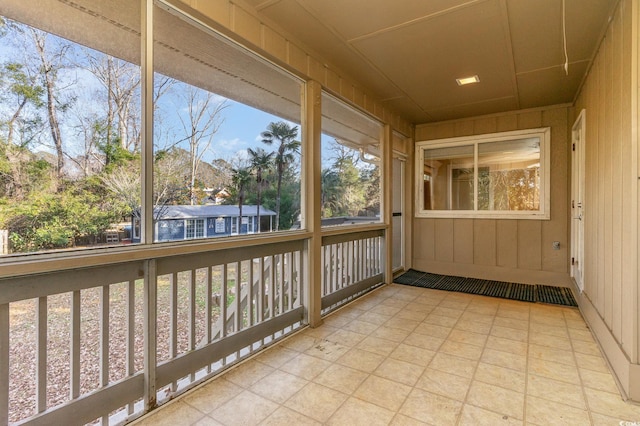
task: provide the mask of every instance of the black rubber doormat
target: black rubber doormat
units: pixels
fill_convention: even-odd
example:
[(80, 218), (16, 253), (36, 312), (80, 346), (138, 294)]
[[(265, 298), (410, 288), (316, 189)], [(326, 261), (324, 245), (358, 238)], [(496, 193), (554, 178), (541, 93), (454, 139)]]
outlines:
[(576, 307), (577, 305), (570, 288), (541, 285), (533, 285), (451, 276), (428, 273), (411, 269), (394, 279), (395, 283), (426, 288), (467, 293), (522, 301), (531, 302), (536, 302)]

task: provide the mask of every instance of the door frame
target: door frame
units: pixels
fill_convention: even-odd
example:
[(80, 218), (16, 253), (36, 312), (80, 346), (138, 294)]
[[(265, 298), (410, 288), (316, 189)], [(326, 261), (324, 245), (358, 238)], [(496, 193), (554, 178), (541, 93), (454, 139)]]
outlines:
[[(405, 231), (406, 227), (405, 223), (407, 210), (406, 205), (405, 193), (406, 183), (406, 178), (407, 156), (394, 150), (392, 156), (392, 177), (396, 175), (393, 170), (394, 164), (394, 160), (398, 160), (401, 165), (400, 174), (400, 188), (396, 188), (396, 182), (392, 182), (392, 188), (394, 194), (399, 193), (401, 198), (400, 200), (401, 208), (401, 223), (400, 230), (392, 229), (392, 235), (395, 235), (397, 230), (401, 236), (400, 243), (400, 265), (394, 267), (392, 258), (392, 272), (394, 273), (406, 269), (406, 252), (405, 248), (406, 236)], [(392, 214), (396, 213), (393, 208), (393, 199), (392, 202)], [(392, 246), (395, 252), (396, 247)], [(393, 225), (393, 216), (392, 218), (392, 227)]]
[(570, 207), (571, 235), (571, 246), (569, 267), (570, 269), (570, 275), (575, 281), (580, 293), (584, 290), (585, 265), (584, 258), (584, 240), (585, 206), (584, 202), (585, 190), (585, 146), (586, 124), (586, 110), (583, 108), (572, 126), (571, 137), (571, 203)]

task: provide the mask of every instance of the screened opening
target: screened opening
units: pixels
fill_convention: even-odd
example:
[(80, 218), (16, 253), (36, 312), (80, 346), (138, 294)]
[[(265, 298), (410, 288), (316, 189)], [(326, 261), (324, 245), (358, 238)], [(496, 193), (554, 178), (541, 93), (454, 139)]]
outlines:
[[(36, 9), (31, 3), (16, 0), (3, 2), (0, 43), (0, 255), (68, 249), (110, 247), (142, 242), (166, 241), (161, 235), (171, 235), (171, 241), (295, 229), (300, 212), (300, 111), (302, 82), (208, 29), (202, 20), (182, 15), (160, 2), (154, 8), (154, 87), (153, 188), (143, 188), (141, 176), (142, 91), (140, 38), (141, 22), (140, 2), (84, 0), (70, 2), (54, 0), (40, 2)], [(144, 219), (141, 215), (142, 191), (153, 192), (154, 234), (144, 241)], [(181, 220), (183, 232), (160, 233), (160, 222)], [(179, 206), (190, 207), (189, 217), (175, 209)], [(187, 227), (187, 220), (204, 226)], [(161, 226), (177, 230), (178, 224)]]
[(33, 2), (3, 1), (0, 34), (0, 241), (0, 255), (57, 250), (115, 246), (132, 243), (132, 215), (139, 204), (141, 188), (139, 172), (141, 160), (140, 69), (140, 3), (124, 1), (39, 2), (35, 8)]
[(156, 7), (154, 22), (155, 115), (154, 124), (154, 241), (178, 240), (177, 236), (166, 237), (157, 226), (161, 221), (175, 219), (169, 213), (190, 220), (200, 220), (206, 223), (203, 232), (187, 233), (187, 238), (206, 238), (288, 230), (297, 227), (300, 211), (300, 144), (301, 82), (250, 53), (229, 42), (192, 18)]
[(353, 225), (380, 222), (380, 145), (383, 128), (380, 123), (361, 113), (327, 93), (323, 93), (322, 102), (322, 174), (321, 178), (322, 226)]

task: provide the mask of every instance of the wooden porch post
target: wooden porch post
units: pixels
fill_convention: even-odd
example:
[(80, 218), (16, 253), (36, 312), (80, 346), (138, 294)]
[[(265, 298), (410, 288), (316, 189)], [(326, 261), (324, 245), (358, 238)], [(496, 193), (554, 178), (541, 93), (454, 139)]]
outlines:
[(392, 149), (393, 140), (392, 129), (389, 124), (385, 124), (383, 138), (382, 142), (381, 175), (382, 206), (381, 211), (383, 221), (386, 227), (385, 231), (384, 250), (383, 254), (384, 258), (384, 283), (391, 284), (393, 280), (393, 255), (392, 220), (393, 213), (392, 192), (393, 187), (392, 176), (393, 176), (392, 167), (393, 156)]
[(306, 206), (304, 207), (301, 225), (313, 234), (307, 242), (303, 257), (304, 269), (308, 285), (305, 294), (305, 314), (311, 327), (316, 327), (322, 324), (321, 313), (321, 273), (322, 269), (321, 254), (322, 246), (321, 223), (321, 102), (322, 94), (321, 85), (315, 81), (307, 81), (304, 97), (303, 130), (303, 162), (304, 166), (303, 177), (302, 205)]

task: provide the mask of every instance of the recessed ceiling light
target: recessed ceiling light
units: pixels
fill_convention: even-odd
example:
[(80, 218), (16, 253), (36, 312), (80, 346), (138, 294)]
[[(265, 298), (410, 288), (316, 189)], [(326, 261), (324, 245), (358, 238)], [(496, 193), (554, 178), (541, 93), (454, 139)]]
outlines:
[(459, 86), (461, 86), (469, 84), (477, 83), (480, 81), (478, 75), (473, 75), (475, 76), (461, 78), (457, 78), (456, 81)]

